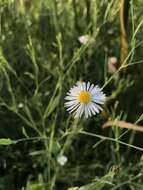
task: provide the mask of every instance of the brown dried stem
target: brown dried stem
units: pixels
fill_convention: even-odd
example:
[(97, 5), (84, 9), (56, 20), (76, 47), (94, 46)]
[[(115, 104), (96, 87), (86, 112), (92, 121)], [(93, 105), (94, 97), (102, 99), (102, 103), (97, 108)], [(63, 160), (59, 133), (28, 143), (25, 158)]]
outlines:
[(120, 28), (121, 36), (120, 34), (121, 44), (120, 60), (120, 66), (123, 63), (126, 58), (128, 54), (128, 46), (127, 31), (128, 18), (129, 6), (129, 1), (131, 0), (120, 0), (121, 4), (120, 13)]
[(141, 126), (134, 124), (124, 121), (109, 121), (105, 123), (102, 127), (103, 129), (106, 128), (113, 126), (117, 126), (121, 128), (125, 128), (135, 130), (141, 132), (143, 132), (143, 126)]

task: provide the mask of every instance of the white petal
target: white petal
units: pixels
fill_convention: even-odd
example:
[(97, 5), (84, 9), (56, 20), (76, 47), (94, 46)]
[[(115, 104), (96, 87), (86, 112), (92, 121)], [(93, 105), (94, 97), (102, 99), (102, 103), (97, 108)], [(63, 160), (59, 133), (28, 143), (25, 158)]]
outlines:
[(82, 90), (85, 91), (86, 91), (86, 83), (84, 81), (82, 84)]
[(92, 88), (91, 92), (90, 90), (91, 94), (95, 94), (99, 92), (100, 92), (100, 88), (98, 86), (94, 86), (96, 87)]
[(88, 118), (88, 110), (86, 104), (84, 108), (85, 117)]
[(90, 94), (91, 92), (94, 87), (94, 85), (92, 83), (89, 89)]
[(82, 105), (80, 105), (76, 111), (75, 114), (75, 118), (81, 117), (84, 109), (83, 110), (84, 106)]
[(92, 97), (92, 101), (96, 103), (101, 104), (105, 103), (105, 99), (106, 99), (105, 95), (95, 95), (93, 96)]
[(91, 117), (92, 116), (91, 112), (91, 108), (89, 104), (87, 104), (87, 108), (89, 116)]
[(82, 88), (82, 82), (80, 81), (78, 81), (76, 85), (78, 86), (76, 87), (80, 89), (80, 91), (84, 90)]
[(66, 109), (71, 113), (71, 112), (75, 112), (75, 110), (77, 110), (79, 106), (79, 104), (78, 104), (73, 107), (69, 109), (70, 108)]
[(93, 104), (92, 102), (88, 104), (88, 106), (93, 116), (94, 115), (96, 114), (96, 111), (94, 107), (94, 102)]
[(93, 99), (92, 100), (92, 101), (98, 104), (104, 104), (105, 102), (105, 100), (103, 99), (99, 99), (95, 98)]
[(94, 114), (99, 113), (99, 111), (97, 107), (96, 109), (96, 104), (91, 102), (90, 104), (90, 108), (91, 108), (93, 114), (96, 115)]
[(94, 107), (97, 111), (98, 114), (100, 110), (101, 111), (102, 111), (102, 107), (95, 103), (94, 102)]
[(82, 104), (80, 116), (81, 117), (83, 113), (85, 108), (83, 107), (85, 107), (84, 104)]
[(77, 110), (80, 104), (76, 104), (74, 105), (73, 105), (69, 107), (67, 107), (67, 111), (69, 111), (71, 113), (76, 111), (74, 110)]
[(79, 104), (79, 102), (71, 103), (67, 102), (66, 104), (65, 102), (65, 107), (69, 108), (67, 107), (73, 107), (78, 104)]
[(89, 83), (88, 81), (86, 90), (89, 91), (90, 85), (90, 81)]
[(71, 96), (67, 96), (66, 95), (65, 100), (76, 100), (76, 97)]
[(68, 101), (64, 104), (66, 105), (75, 104), (73, 103), (77, 103), (80, 102), (76, 99)]
[(75, 88), (70, 90), (70, 95), (73, 95), (74, 96), (78, 94), (81, 90), (80, 88), (76, 87)]

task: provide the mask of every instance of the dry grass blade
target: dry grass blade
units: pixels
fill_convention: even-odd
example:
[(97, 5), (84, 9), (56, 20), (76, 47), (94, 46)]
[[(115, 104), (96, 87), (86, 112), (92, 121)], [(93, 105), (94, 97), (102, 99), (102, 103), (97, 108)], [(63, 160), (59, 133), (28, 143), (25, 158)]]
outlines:
[(115, 125), (121, 128), (125, 128), (135, 130), (141, 132), (143, 132), (143, 127), (141, 126), (137, 126), (139, 125), (134, 124), (124, 121), (109, 121), (105, 123), (102, 127), (103, 128), (105, 128)]

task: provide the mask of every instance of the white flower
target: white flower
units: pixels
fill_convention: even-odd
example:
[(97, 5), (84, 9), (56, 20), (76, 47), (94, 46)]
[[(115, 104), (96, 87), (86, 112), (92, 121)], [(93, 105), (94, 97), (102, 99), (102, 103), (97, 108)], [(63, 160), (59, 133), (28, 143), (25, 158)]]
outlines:
[(57, 162), (62, 166), (64, 166), (68, 160), (66, 156), (62, 155), (59, 155), (57, 159)]
[(85, 117), (87, 118), (98, 113), (102, 109), (100, 105), (103, 104), (104, 104), (106, 98), (105, 95), (100, 88), (96, 85), (96, 86), (93, 84), (82, 82), (77, 82), (75, 86), (72, 87), (65, 98), (67, 101), (65, 104), (65, 106), (69, 112), (73, 113), (74, 117), (77, 118), (81, 117), (84, 114)]
[(108, 73), (112, 73), (111, 74), (115, 72), (117, 69), (116, 70), (117, 64), (117, 60), (118, 62), (117, 57), (112, 56), (114, 57), (109, 57), (108, 60)]
[(89, 35), (84, 35), (79, 37), (78, 38), (78, 39), (80, 43), (85, 45), (90, 39)]
[(19, 103), (18, 106), (18, 108), (23, 108), (24, 107), (23, 103)]
[(109, 57), (108, 60), (111, 64), (116, 64), (117, 62), (117, 57), (113, 56), (111, 57)]

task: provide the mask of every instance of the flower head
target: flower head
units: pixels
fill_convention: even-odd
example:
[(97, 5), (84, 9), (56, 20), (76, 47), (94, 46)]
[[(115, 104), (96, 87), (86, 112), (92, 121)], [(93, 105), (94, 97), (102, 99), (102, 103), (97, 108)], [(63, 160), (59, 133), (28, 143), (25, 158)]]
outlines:
[(19, 103), (18, 106), (18, 108), (23, 108), (24, 106), (24, 104), (23, 103)]
[(90, 40), (90, 36), (88, 35), (84, 35), (79, 37), (78, 38), (78, 39), (80, 43), (86, 45), (84, 44), (88, 44), (86, 43)]
[(117, 67), (117, 60), (118, 62), (117, 57), (113, 56), (114, 57), (109, 57), (108, 60), (108, 73), (112, 73), (111, 74), (115, 72), (117, 70), (116, 65)]
[(57, 159), (57, 162), (62, 166), (64, 166), (68, 160), (68, 158), (64, 155), (59, 155)]
[(67, 110), (73, 114), (75, 118), (81, 117), (83, 115), (87, 118), (98, 113), (102, 110), (101, 106), (100, 105), (104, 104), (106, 98), (105, 95), (99, 87), (89, 83), (81, 82), (77, 82), (75, 86), (72, 87), (65, 98), (66, 102), (65, 105), (67, 108)]

